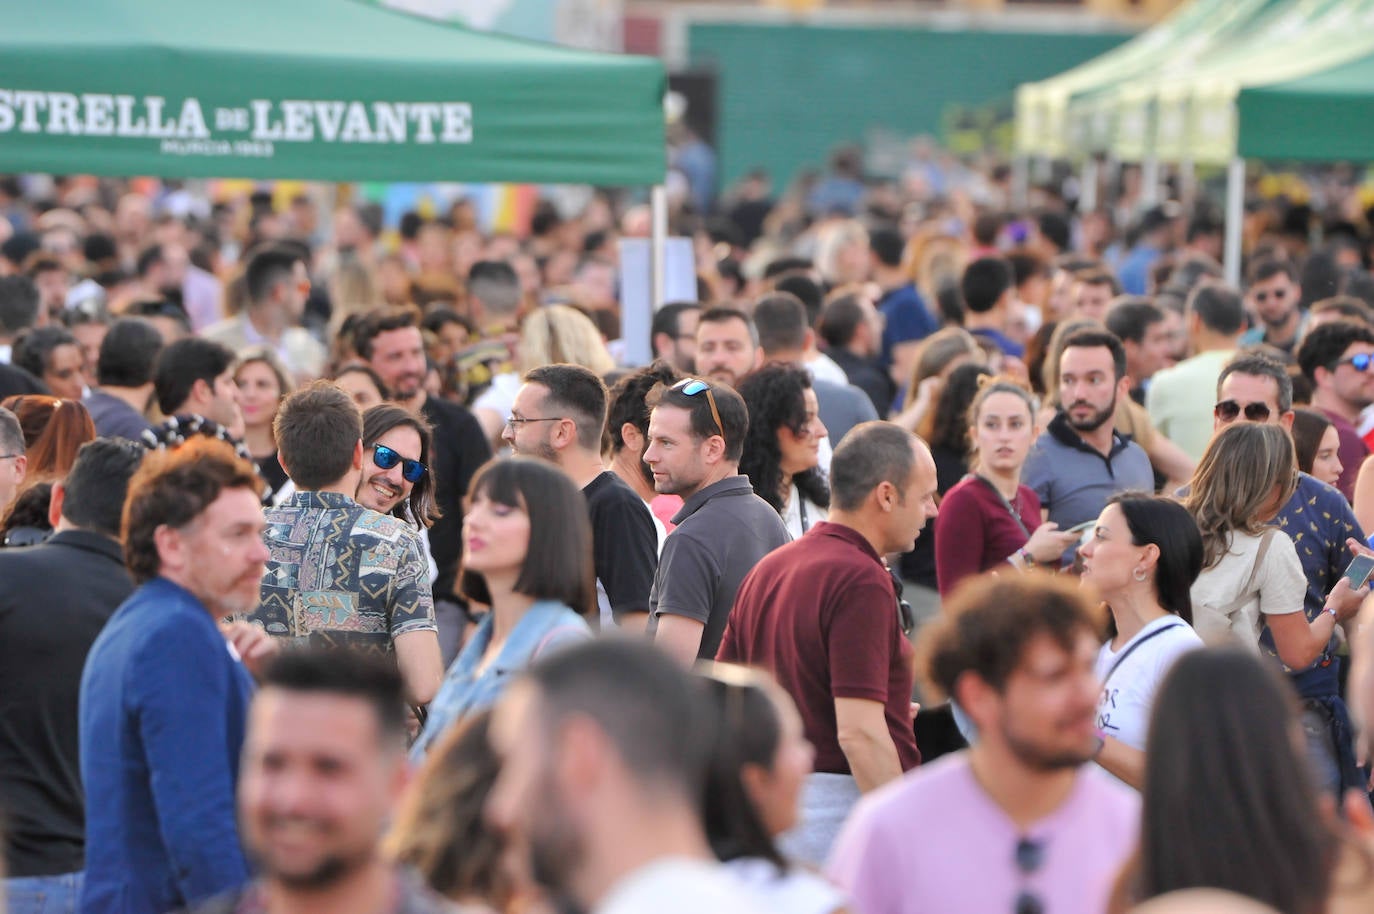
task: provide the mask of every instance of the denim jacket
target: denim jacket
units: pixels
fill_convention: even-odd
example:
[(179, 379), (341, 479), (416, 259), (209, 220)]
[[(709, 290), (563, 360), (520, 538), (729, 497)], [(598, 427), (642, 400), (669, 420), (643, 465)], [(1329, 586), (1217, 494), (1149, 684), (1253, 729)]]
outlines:
[(465, 716), (490, 707), (500, 696), (511, 679), (550, 648), (590, 638), (590, 628), (584, 619), (564, 604), (548, 599), (533, 604), (514, 626), (498, 656), (479, 674), (478, 669), (492, 638), (493, 616), (489, 611), (478, 623), (477, 627), (449, 669), (436, 697), (430, 705), (427, 723), (411, 750), (411, 761), (418, 763), (441, 736), (453, 725)]

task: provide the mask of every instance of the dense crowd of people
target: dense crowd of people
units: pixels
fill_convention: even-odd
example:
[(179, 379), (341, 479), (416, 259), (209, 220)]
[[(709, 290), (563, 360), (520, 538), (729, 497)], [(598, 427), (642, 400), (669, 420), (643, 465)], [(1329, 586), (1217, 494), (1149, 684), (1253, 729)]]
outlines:
[(1374, 548), (1374, 233), (1349, 194), (1328, 186), (1323, 208), (1257, 198), (1248, 209), (1244, 287), (1222, 281), (1218, 227), (1202, 205), (1140, 207), (1130, 180), (1111, 209), (1081, 213), (1049, 186), (1016, 211), (1002, 170), (977, 172), (918, 146), (899, 181), (866, 180), (851, 152), (774, 200), (764, 175), (750, 175), (705, 213), (698, 192), (675, 198), (674, 229), (695, 239), (699, 294), (653, 313), (648, 366), (625, 364), (616, 242), (648, 232), (644, 208), (597, 191), (575, 213), (541, 202), (526, 233), (483, 233), (469, 203), (385, 225), (378, 206), (249, 192), (209, 202), (179, 184), (0, 177), (0, 816), (8, 913), (564, 911), (913, 914), (917, 912), (1366, 911), (1374, 901), (1374, 833), (1366, 713), (1374, 713)]

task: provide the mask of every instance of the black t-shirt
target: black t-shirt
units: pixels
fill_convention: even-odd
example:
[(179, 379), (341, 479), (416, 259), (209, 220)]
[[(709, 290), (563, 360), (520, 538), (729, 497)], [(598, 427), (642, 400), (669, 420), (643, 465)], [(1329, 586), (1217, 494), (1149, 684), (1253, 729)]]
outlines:
[(260, 458), (254, 456), (253, 461), (260, 476), (267, 485), (262, 497), (263, 506), (271, 506), (276, 495), (286, 484), (289, 478), (277, 458), (277, 453)]
[(649, 612), (649, 596), (658, 563), (657, 534), (649, 508), (630, 486), (612, 472), (604, 471), (582, 490), (588, 504), (593, 534), (593, 550), (596, 575), (606, 595), (612, 617), (618, 622), (625, 613)]
[(491, 458), (491, 448), (479, 423), (467, 409), (457, 403), (428, 396), (421, 410), (424, 417), (433, 427), (434, 447), (430, 462), (434, 477), (436, 501), (443, 515), (429, 530), (431, 551), (439, 573), (432, 591), (435, 598), (454, 600), (458, 560), (461, 556), (462, 502), (472, 477), (480, 466)]
[[(935, 518), (929, 518), (916, 541), (913, 550), (900, 556), (898, 566), (901, 577), (906, 582), (917, 584), (933, 590), (937, 587), (935, 556)], [(936, 447), (931, 449), (937, 470), (937, 489), (942, 496), (968, 473), (967, 461), (963, 454)]]
[(4, 808), (6, 873), (10, 877), (50, 876), (84, 869), (84, 802), (79, 765), (78, 699), (83, 668), (90, 646), (117, 608), (135, 588), (124, 567), (121, 546), (114, 540), (88, 531), (70, 530), (54, 534), (45, 544), (26, 549), (0, 550), (0, 808)]

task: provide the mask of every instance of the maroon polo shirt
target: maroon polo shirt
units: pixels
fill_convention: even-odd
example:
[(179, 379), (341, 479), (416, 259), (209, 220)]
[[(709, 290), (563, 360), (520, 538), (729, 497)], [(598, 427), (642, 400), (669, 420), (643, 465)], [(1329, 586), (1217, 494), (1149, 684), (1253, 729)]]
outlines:
[(851, 527), (821, 521), (800, 539), (777, 549), (760, 561), (741, 584), (716, 659), (768, 668), (797, 704), (807, 738), (814, 746), (816, 772), (851, 774), (849, 764), (838, 742), (834, 700), (839, 697), (880, 701), (903, 771), (915, 767), (920, 760), (909, 712), (913, 680), (913, 651), (901, 630), (892, 579), (871, 545)]

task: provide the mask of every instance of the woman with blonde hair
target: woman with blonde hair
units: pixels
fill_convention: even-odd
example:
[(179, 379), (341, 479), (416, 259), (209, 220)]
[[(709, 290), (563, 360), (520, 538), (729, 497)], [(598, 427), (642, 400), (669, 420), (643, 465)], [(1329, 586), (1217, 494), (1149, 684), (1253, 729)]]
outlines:
[(857, 220), (845, 219), (822, 225), (818, 230), (816, 261), (821, 277), (832, 287), (864, 282), (870, 269), (869, 236), (867, 230)]
[(1269, 630), (1278, 658), (1291, 669), (1303, 669), (1326, 649), (1336, 626), (1358, 610), (1358, 601), (1347, 599), (1350, 584), (1343, 576), (1328, 597), (1324, 610), (1311, 622), (1303, 612), (1306, 578), (1292, 539), (1283, 530), (1267, 525), (1292, 495), (1298, 476), (1295, 448), (1287, 432), (1279, 425), (1246, 422), (1230, 424), (1211, 440), (1197, 468), (1184, 504), (1199, 526), (1204, 549), (1204, 568), (1191, 589), (1195, 630), (1204, 638), (1229, 635), (1257, 654), (1264, 629)]
[(280, 404), (294, 388), (289, 371), (274, 351), (266, 347), (253, 347), (243, 353), (234, 371), (234, 379), (239, 391), (239, 400), (244, 423), (244, 441), (261, 478), (268, 484), (261, 497), (265, 506), (277, 505), (295, 488), (289, 485), (289, 478), (278, 460), (273, 426)]
[(601, 334), (591, 319), (573, 307), (562, 305), (550, 305), (532, 312), (523, 321), (519, 345), (519, 359), (522, 372), (545, 365), (563, 363), (580, 365), (591, 370), (599, 376), (604, 376), (615, 368), (615, 362), (607, 350)]
[(934, 408), (946, 381), (953, 370), (966, 363), (984, 364), (986, 360), (983, 351), (973, 336), (960, 327), (949, 327), (938, 331), (925, 339), (917, 352), (914, 369), (909, 383), (903, 394), (904, 408), (889, 420), (929, 441), (935, 423)]

